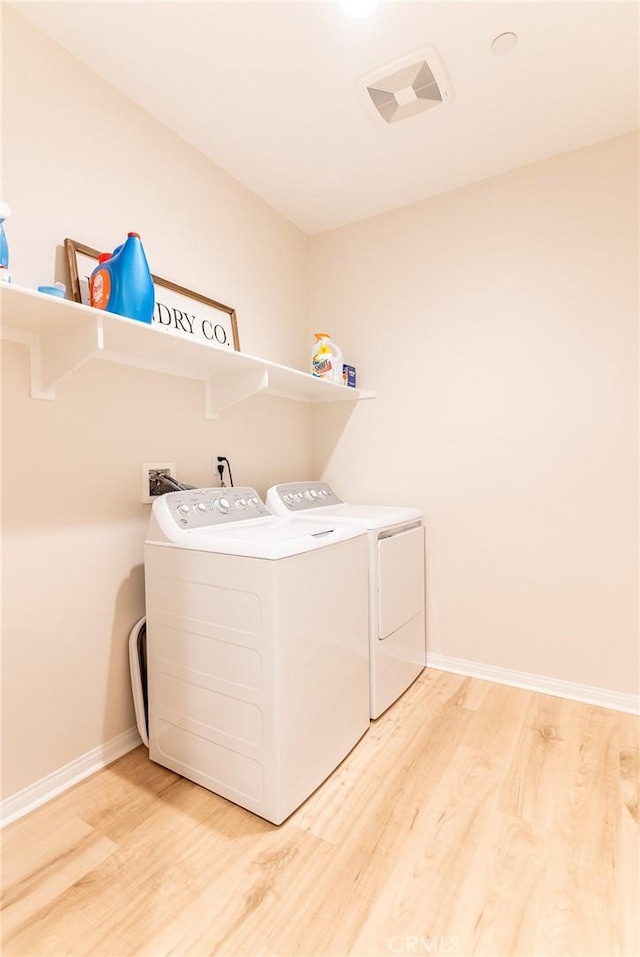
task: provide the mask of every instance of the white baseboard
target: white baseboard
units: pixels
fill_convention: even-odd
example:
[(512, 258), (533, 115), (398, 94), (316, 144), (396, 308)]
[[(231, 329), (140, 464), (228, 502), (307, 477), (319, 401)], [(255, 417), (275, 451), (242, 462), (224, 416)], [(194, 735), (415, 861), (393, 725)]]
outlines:
[(427, 652), (427, 667), (517, 687), (532, 691), (573, 700), (593, 705), (636, 715), (640, 713), (639, 700), (638, 696), (602, 688), (579, 684), (549, 677), (499, 667), (452, 657)]
[(5, 800), (0, 805), (0, 827), (6, 826), (69, 788), (76, 783), (96, 772), (139, 745), (141, 740), (136, 727), (132, 727), (104, 744), (99, 746)]

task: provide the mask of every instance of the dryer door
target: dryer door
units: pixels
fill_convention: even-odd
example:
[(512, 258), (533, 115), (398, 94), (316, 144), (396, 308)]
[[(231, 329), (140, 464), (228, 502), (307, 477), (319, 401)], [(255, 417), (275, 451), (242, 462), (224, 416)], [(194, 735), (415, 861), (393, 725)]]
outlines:
[(378, 639), (384, 639), (396, 631), (404, 624), (423, 610), (424, 606), (424, 530), (422, 526), (380, 537), (378, 541)]

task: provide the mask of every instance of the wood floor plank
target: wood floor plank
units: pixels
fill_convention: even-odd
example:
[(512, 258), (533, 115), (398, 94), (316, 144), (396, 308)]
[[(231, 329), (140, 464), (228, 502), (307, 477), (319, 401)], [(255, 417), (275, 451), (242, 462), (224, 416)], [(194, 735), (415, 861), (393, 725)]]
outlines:
[(622, 940), (621, 954), (640, 954), (640, 854), (638, 848), (638, 834), (640, 830), (640, 717), (621, 713), (617, 717), (619, 733), (619, 751), (621, 786), (621, 804), (619, 820), (619, 829), (613, 851), (614, 855), (613, 865), (617, 874), (621, 897), (618, 918)]
[(578, 733), (579, 707), (560, 698), (539, 694), (531, 697), (501, 788), (499, 806), (506, 814), (515, 816), (531, 824), (534, 829), (537, 841), (542, 837), (541, 830), (551, 834), (569, 798), (568, 788), (574, 751)]
[(353, 953), (389, 954), (390, 941), (412, 938), (442, 941), (453, 938), (452, 919), (458, 895), (463, 895), (480, 836), (485, 828), (495, 801), (497, 781), (491, 760), (482, 753), (460, 746), (438, 782), (425, 791), (424, 784), (430, 780), (416, 776), (406, 787), (394, 842), (386, 857), (383, 879), (368, 914), (354, 942)]
[(570, 779), (564, 792), (566, 799), (563, 816), (556, 831), (557, 836), (546, 883), (546, 895), (538, 927), (537, 944), (542, 951), (551, 955), (577, 954), (590, 955), (624, 953), (624, 934), (619, 919), (622, 890), (620, 882), (631, 877), (617, 873), (614, 863), (619, 835), (620, 795), (619, 746), (615, 719), (604, 709), (579, 704), (575, 710), (580, 719), (569, 762)]
[[(1, 882), (3, 899), (20, 883), (35, 875), (56, 861), (70, 854), (76, 844), (95, 831), (87, 822), (56, 807), (54, 802), (41, 809), (39, 819), (34, 819), (34, 815), (28, 815), (1, 831), (0, 844), (2, 851), (2, 861)], [(28, 854), (23, 853), (25, 846), (30, 849)]]
[(380, 718), (326, 783), (279, 829), (152, 762), (141, 747), (4, 831), (4, 865), (8, 922), (2, 922), (5, 957), (107, 957), (235, 955), (313, 957), (434, 953), (474, 957), (543, 957), (561, 955), (638, 957), (638, 721), (628, 715), (428, 669), (400, 700)]
[[(142, 745), (128, 753), (97, 775), (92, 776), (84, 781), (81, 788), (74, 787), (57, 798), (55, 804), (69, 813), (79, 815), (86, 821), (116, 842), (128, 834), (148, 816), (150, 800), (153, 796), (161, 800), (182, 780), (179, 775), (148, 761), (148, 750)], [(146, 770), (143, 781), (140, 777), (141, 764)]]
[(541, 909), (541, 890), (549, 864), (550, 853), (547, 844), (539, 839), (530, 823), (494, 808), (481, 837), (468, 879), (466, 895), (458, 898), (456, 909), (451, 921), (451, 927), (463, 942), (469, 954), (491, 956), (501, 954), (517, 957), (521, 955), (537, 955), (535, 940)]
[(517, 745), (526, 716), (535, 698), (535, 693), (504, 685), (493, 684), (491, 688), (491, 693), (486, 695), (477, 711), (464, 742), (471, 749), (490, 753), (493, 759), (506, 769), (511, 761), (513, 752)]
[(640, 826), (640, 757), (638, 743), (640, 736), (640, 718), (630, 715), (619, 715), (618, 720), (620, 735), (620, 770), (621, 786), (623, 802), (629, 815)]
[[(169, 785), (160, 799), (150, 801), (145, 819), (134, 818), (130, 834), (117, 852), (95, 870), (91, 881), (79, 882), (54, 904), (42, 918), (34, 936), (30, 927), (23, 928), (13, 943), (32, 954), (38, 935), (55, 927), (61, 927), (66, 951), (74, 954), (76, 948), (83, 946), (93, 953), (103, 947), (116, 948), (122, 933), (129, 933), (131, 945), (139, 946), (139, 938), (155, 930), (159, 919), (169, 920), (180, 913), (189, 899), (190, 889), (176, 869), (181, 859), (195, 846), (204, 840), (209, 848), (211, 859), (222, 861), (234, 849), (236, 837), (225, 819), (237, 817), (250, 835), (270, 826), (205, 790), (169, 772)], [(96, 885), (101, 887), (100, 907), (94, 910)], [(113, 929), (115, 913), (118, 917), (117, 931)], [(118, 952), (126, 954), (126, 947)]]
[(40, 921), (43, 914), (72, 887), (117, 850), (117, 845), (81, 822), (70, 822), (67, 826), (51, 840), (39, 844), (36, 865), (30, 869), (30, 873), (8, 887), (2, 897), (2, 930), (5, 941), (10, 944), (14, 931), (34, 920)]
[(197, 893), (176, 923), (152, 938), (148, 944), (152, 952), (179, 954), (256, 954), (264, 947), (269, 937), (279, 938), (289, 924), (295, 923), (307, 902), (314, 876), (327, 863), (330, 847), (311, 835), (287, 827), (266, 829), (258, 838), (246, 841), (218, 873), (205, 877), (210, 859), (205, 848), (200, 847), (190, 858), (181, 862), (181, 871), (189, 873), (190, 885)]

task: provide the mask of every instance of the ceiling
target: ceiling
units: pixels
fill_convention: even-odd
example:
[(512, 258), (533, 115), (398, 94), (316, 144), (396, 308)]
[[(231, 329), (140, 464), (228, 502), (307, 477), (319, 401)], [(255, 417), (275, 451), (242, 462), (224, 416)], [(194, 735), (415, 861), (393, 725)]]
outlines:
[[(388, 0), (368, 19), (347, 18), (337, 2), (146, 2), (15, 2), (14, 8), (306, 232), (314, 235), (508, 170), (637, 129), (639, 109), (639, 6), (634, 2), (407, 2)], [(367, 106), (363, 81), (409, 53), (432, 46), (443, 64), (451, 94), (449, 101), (404, 121), (389, 126)], [(519, 40), (513, 52), (498, 57), (490, 51), (491, 40), (504, 31), (515, 31)]]

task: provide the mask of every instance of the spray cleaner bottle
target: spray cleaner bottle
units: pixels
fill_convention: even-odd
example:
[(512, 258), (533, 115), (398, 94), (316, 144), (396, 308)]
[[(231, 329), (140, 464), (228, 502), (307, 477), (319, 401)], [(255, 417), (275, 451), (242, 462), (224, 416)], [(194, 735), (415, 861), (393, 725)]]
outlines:
[(312, 374), (317, 377), (326, 379), (336, 383), (343, 384), (343, 355), (336, 343), (331, 340), (329, 333), (316, 333), (312, 357)]
[(8, 219), (11, 215), (11, 209), (8, 204), (4, 202), (0, 202), (0, 280), (7, 281), (11, 281), (10, 275), (8, 270), (9, 260), (9, 248), (3, 224), (5, 219)]
[(147, 323), (152, 323), (155, 301), (153, 282), (139, 234), (130, 232), (125, 243), (117, 247), (111, 255), (101, 254), (99, 263), (92, 273), (89, 279), (90, 302), (93, 307)]

